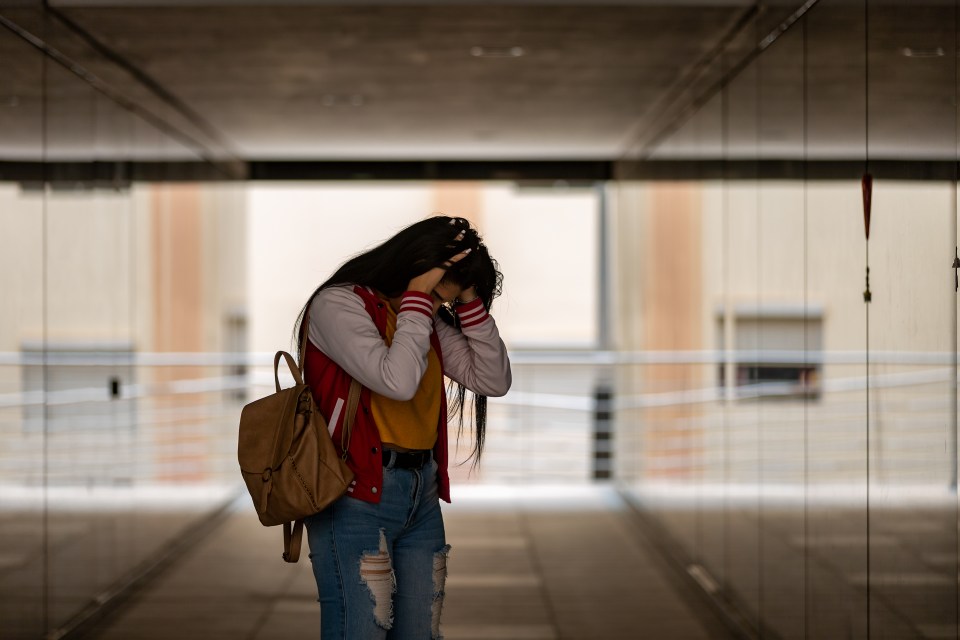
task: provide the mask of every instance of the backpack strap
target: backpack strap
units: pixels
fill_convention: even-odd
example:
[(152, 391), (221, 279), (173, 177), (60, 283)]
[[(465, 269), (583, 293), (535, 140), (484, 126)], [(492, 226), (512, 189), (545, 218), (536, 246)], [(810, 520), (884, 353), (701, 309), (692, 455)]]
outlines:
[(361, 390), (361, 385), (356, 379), (352, 379), (348, 395), (346, 411), (343, 427), (341, 430), (341, 444), (342, 452), (341, 459), (346, 460), (354, 423), (358, 407)]
[(298, 519), (293, 524), (291, 529), (291, 523), (287, 522), (283, 524), (284, 547), (283, 560), (289, 563), (297, 563), (299, 558), (302, 544), (302, 538), (304, 523), (304, 519)]
[(298, 348), (298, 369), (302, 380), (305, 379), (305, 368), (306, 346), (308, 338), (309, 326), (309, 309), (314, 299), (311, 299), (308, 303), (301, 323), (302, 335)]
[[(283, 561), (290, 563), (298, 562), (302, 545), (304, 522), (302, 518), (291, 523), (286, 521), (283, 525), (283, 536), (284, 542)], [(353, 425), (358, 407), (361, 390), (361, 386), (357, 379), (352, 379), (347, 404), (347, 412), (341, 432), (341, 442), (343, 446), (342, 459), (346, 460)]]

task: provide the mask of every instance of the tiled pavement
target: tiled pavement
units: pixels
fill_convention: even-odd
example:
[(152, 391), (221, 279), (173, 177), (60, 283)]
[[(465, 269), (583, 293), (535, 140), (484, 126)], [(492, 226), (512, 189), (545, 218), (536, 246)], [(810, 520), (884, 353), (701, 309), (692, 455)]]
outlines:
[[(446, 640), (590, 638), (617, 639), (647, 638), (687, 640), (728, 637), (720, 623), (672, 576), (646, 542), (641, 526), (611, 489), (598, 486), (519, 492), (466, 488), (454, 496), (454, 505), (443, 505), (451, 551), (443, 625)], [(319, 607), (305, 547), (300, 563), (290, 566), (280, 560), (281, 538), (279, 528), (262, 528), (243, 499), (224, 523), (98, 627), (94, 636), (103, 640), (202, 639), (284, 640), (319, 636)]]

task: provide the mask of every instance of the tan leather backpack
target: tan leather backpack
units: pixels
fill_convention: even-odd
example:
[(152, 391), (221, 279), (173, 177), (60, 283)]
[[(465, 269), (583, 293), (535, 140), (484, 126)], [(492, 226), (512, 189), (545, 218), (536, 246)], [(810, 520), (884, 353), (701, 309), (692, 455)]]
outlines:
[[(345, 493), (354, 476), (342, 457), (337, 453), (323, 417), (317, 407), (310, 389), (303, 381), (303, 370), (297, 367), (289, 353), (278, 351), (274, 360), (276, 392), (246, 405), (242, 411), (239, 424), (238, 459), (243, 478), (251, 496), (261, 523), (265, 526), (283, 525), (284, 539), (283, 560), (293, 563), (298, 561), (302, 543), (303, 519), (322, 510)], [(360, 395), (360, 384), (354, 379), (350, 386), (343, 430), (343, 452), (347, 451), (350, 435)], [(281, 389), (278, 372), (280, 357), (285, 359), (296, 383), (293, 387)], [(301, 364), (304, 359), (301, 347)]]

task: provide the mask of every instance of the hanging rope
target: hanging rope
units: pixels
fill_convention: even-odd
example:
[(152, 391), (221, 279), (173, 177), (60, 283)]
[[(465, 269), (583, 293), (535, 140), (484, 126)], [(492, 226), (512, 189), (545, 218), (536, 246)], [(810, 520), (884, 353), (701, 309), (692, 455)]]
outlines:
[(873, 179), (869, 171), (870, 112), (869, 111), (869, 52), (868, 48), (869, 32), (869, 0), (864, 0), (864, 108), (865, 140), (864, 169), (861, 181), (866, 249), (866, 287), (863, 294), (864, 302), (869, 304), (872, 300), (872, 296), (870, 287), (869, 248)]
[(866, 249), (865, 279), (866, 287), (863, 294), (864, 302), (868, 304), (872, 301), (872, 295), (870, 285), (869, 252), (873, 179), (869, 171), (869, 132), (870, 128), (869, 115), (869, 54), (868, 47), (869, 25), (869, 0), (864, 0), (864, 106), (865, 142), (864, 169), (861, 182)]

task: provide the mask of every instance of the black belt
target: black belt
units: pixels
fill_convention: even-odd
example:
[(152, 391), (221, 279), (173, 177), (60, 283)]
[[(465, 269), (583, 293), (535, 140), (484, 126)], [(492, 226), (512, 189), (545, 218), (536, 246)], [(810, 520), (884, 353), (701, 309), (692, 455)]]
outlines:
[(421, 469), (431, 460), (431, 450), (418, 450), (406, 452), (401, 452), (385, 448), (382, 451), (383, 466), (388, 468)]

